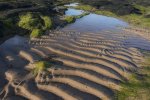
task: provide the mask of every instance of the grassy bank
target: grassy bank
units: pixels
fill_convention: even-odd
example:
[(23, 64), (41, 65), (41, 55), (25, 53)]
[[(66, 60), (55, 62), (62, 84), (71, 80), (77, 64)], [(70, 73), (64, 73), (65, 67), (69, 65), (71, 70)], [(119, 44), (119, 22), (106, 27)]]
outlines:
[(142, 68), (139, 69), (138, 72), (137, 72), (133, 74), (132, 75), (126, 83), (125, 81), (122, 85), (121, 83), (122, 87), (121, 91), (118, 91), (116, 94), (116, 99), (119, 100), (150, 100), (150, 95), (149, 97), (150, 91), (150, 52), (147, 52), (143, 51), (143, 53), (145, 56), (145, 60), (143, 64), (142, 63)]
[(132, 14), (123, 15), (119, 15), (113, 12), (108, 10), (96, 9), (95, 7), (88, 5), (82, 5), (84, 4), (80, 5), (73, 8), (87, 11), (101, 15), (103, 15), (113, 17), (119, 18), (124, 20), (128, 22), (133, 25), (142, 27), (149, 28), (150, 26), (150, 19), (149, 15), (150, 9), (149, 7), (146, 7), (138, 5), (133, 5), (135, 8), (140, 10), (141, 14), (134, 14), (130, 13)]
[(76, 21), (76, 19), (82, 18), (83, 17), (89, 14), (88, 12), (84, 12), (83, 14), (74, 16), (65, 16), (64, 19), (67, 23), (72, 23)]

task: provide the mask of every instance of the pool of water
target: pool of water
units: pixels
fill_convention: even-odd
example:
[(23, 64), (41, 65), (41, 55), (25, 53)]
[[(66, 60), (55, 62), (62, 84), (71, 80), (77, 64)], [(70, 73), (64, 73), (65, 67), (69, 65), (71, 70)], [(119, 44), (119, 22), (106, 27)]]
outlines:
[[(126, 47), (134, 47), (143, 49), (150, 50), (150, 42), (140, 36), (136, 35), (132, 33), (124, 32), (119, 28), (122, 27), (128, 27), (129, 25), (128, 23), (120, 19), (115, 18), (101, 15), (97, 15), (97, 14), (90, 13), (90, 14), (83, 17), (79, 19), (78, 19), (73, 23), (66, 26), (61, 30), (66, 31), (67, 30), (72, 31), (74, 31), (84, 33), (89, 32), (93, 33), (97, 33), (103, 35), (108, 39), (110, 38), (115, 40), (119, 39)], [(65, 13), (65, 14), (70, 16), (73, 15), (79, 15), (86, 11), (74, 9), (72, 8), (68, 8)], [(71, 4), (66, 6), (77, 6), (78, 4), (79, 3), (75, 3)], [(105, 34), (105, 33), (104, 31), (108, 31), (111, 33)], [(123, 38), (123, 37), (127, 37), (128, 38)]]
[[(122, 27), (127, 27), (128, 25), (129, 24), (119, 19), (113, 18), (114, 17), (109, 17), (101, 15), (93, 14), (92, 13), (88, 15), (83, 17), (83, 18), (76, 20), (76, 22), (72, 24), (67, 25), (64, 29), (67, 30), (73, 30), (81, 32), (98, 32), (104, 30), (111, 30), (115, 28)], [(66, 11), (66, 15), (78, 15), (84, 12), (84, 11), (81, 10), (69, 9)]]
[[(99, 15), (91, 13), (90, 14), (85, 16), (81, 18), (76, 20), (77, 21), (64, 27), (63, 30), (74, 30), (80, 32), (98, 32), (104, 30), (112, 30), (119, 27), (127, 27), (128, 25), (129, 24), (119, 19), (111, 17), (103, 16), (104, 15)], [(70, 16), (74, 16), (82, 14), (82, 13), (86, 11), (81, 10), (79, 10), (72, 8), (68, 8), (65, 13), (65, 15)], [(79, 3), (72, 3), (64, 6), (70, 6), (70, 7), (79, 5)]]
[(80, 3), (70, 3), (72, 4), (67, 4), (63, 6), (74, 7), (76, 6)]
[(80, 15), (85, 11), (81, 10), (78, 10), (70, 8), (65, 12), (65, 15), (70, 16)]

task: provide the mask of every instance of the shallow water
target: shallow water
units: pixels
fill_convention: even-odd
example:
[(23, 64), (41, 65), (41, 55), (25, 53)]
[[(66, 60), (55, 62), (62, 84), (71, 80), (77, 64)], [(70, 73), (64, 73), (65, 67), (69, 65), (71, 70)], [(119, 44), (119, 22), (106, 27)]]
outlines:
[(27, 38), (16, 35), (17, 36), (13, 36), (15, 37), (9, 39), (3, 43), (0, 47), (8, 49), (10, 48), (23, 47), (26, 45), (28, 45), (28, 39)]
[(79, 3), (70, 3), (72, 4), (67, 4), (63, 6), (68, 6), (73, 7), (77, 6)]
[(74, 15), (72, 16), (76, 15), (80, 15), (85, 11), (81, 10), (78, 10), (70, 8), (65, 12), (65, 15), (71, 16)]
[[(104, 30), (108, 30), (118, 28), (118, 26), (121, 27), (127, 27), (128, 25), (128, 23), (124, 22), (121, 20), (111, 17), (109, 17), (101, 15), (93, 14), (92, 13), (88, 15), (83, 17), (83, 18), (77, 20), (75, 23), (67, 25), (64, 29), (67, 30), (73, 30), (81, 32), (98, 32)], [(77, 15), (83, 11), (79, 11), (74, 9), (75, 10), (70, 9), (69, 8), (67, 12), (66, 10), (67, 15)]]
[[(73, 23), (66, 26), (61, 30), (66, 31), (67, 30), (73, 31), (85, 33), (87, 32), (96, 33), (103, 35), (107, 38), (105, 39), (112, 38), (114, 40), (115, 40), (119, 39), (121, 43), (127, 46), (125, 47), (134, 47), (142, 49), (150, 50), (150, 41), (149, 41), (138, 35), (133, 33), (123, 32), (122, 31), (120, 28), (121, 27), (129, 27), (129, 24), (126, 22), (120, 19), (115, 18), (101, 15), (97, 15), (97, 14), (90, 13), (90, 14), (85, 16), (82, 18), (75, 20), (77, 21)], [(85, 11), (81, 10), (80, 10), (69, 8), (68, 9), (65, 13), (67, 15), (79, 15), (83, 13)], [(80, 3), (73, 3), (69, 5), (66, 6), (76, 6)], [(105, 34), (104, 30), (105, 31), (110, 31), (109, 34)]]

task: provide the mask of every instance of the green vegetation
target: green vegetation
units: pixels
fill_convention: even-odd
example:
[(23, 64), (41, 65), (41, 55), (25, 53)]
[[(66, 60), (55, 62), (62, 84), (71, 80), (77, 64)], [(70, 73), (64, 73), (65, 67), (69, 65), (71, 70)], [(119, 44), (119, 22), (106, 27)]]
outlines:
[(86, 12), (80, 15), (75, 16), (76, 19), (78, 19), (90, 14), (91, 13)]
[[(14, 18), (6, 18), (8, 19), (4, 19), (0, 20), (0, 37), (2, 37), (6, 36), (7, 38), (8, 35), (11, 36), (17, 33), (21, 35), (20, 32), (21, 34), (20, 29), (19, 31), (17, 26), (16, 26)], [(24, 33), (23, 31), (22, 33)]]
[(33, 29), (30, 35), (31, 39), (32, 38), (40, 37), (44, 32), (40, 29)]
[(33, 30), (35, 28), (41, 28), (42, 25), (40, 21), (42, 20), (38, 18), (40, 17), (38, 16), (36, 16), (29, 12), (29, 13), (24, 14), (20, 16), (20, 20), (18, 24), (19, 27), (29, 30)]
[[(120, 92), (119, 90), (116, 94), (116, 99), (121, 100), (150, 100), (150, 95), (149, 97), (150, 91), (150, 56), (149, 56), (148, 56), (143, 64), (143, 67), (138, 70), (139, 71), (135, 73), (130, 77), (128, 82), (124, 82), (122, 85), (122, 88)], [(150, 53), (148, 54), (150, 55)]]
[(101, 15), (109, 16), (116, 17), (118, 16), (114, 13), (109, 11), (100, 10), (96, 10), (94, 13)]
[(67, 23), (72, 23), (77, 19), (81, 18), (89, 14), (90, 13), (86, 12), (80, 15), (72, 16), (65, 16), (64, 19)]
[(30, 37), (37, 37), (41, 36), (44, 32), (45, 31), (48, 29), (50, 29), (52, 26), (52, 19), (51, 21), (50, 17), (46, 16), (40, 16), (42, 15), (38, 13), (34, 13), (28, 12), (28, 13), (20, 15), (20, 21), (18, 22), (18, 26), (24, 29), (26, 29), (30, 31), (31, 31), (31, 33)]
[(121, 16), (119, 17), (134, 25), (139, 26), (145, 27), (148, 28), (150, 27), (150, 18), (145, 18), (144, 16), (135, 14), (131, 14), (129, 15)]
[(42, 18), (44, 21), (44, 25), (43, 30), (46, 30), (51, 28), (52, 26), (52, 19), (51, 21), (50, 17), (46, 16), (42, 16)]
[[(40, 33), (42, 30), (43, 32), (46, 30), (51, 28), (52, 26), (52, 21), (50, 17), (47, 16), (51, 16), (53, 12), (52, 13), (52, 9), (55, 7), (54, 3), (57, 3), (57, 0), (0, 0), (0, 29), (1, 27), (0, 33), (1, 31), (0, 35), (3, 39), (3, 37), (8, 37), (16, 34), (23, 35), (24, 35), (27, 33), (35, 33), (35, 30), (40, 29)], [(33, 32), (31, 31), (34, 30)], [(29, 35), (32, 36), (34, 35)], [(29, 12), (31, 13), (28, 13)], [(37, 13), (39, 14), (36, 14)], [(55, 17), (55, 14), (54, 15)]]
[(11, 18), (7, 18), (9, 19), (3, 20), (4, 26), (8, 28), (12, 28), (13, 26), (13, 22)]
[(48, 62), (44, 61), (37, 61), (39, 62), (35, 62), (34, 65), (35, 68), (33, 70), (33, 74), (36, 75), (40, 72), (47, 70), (48, 67), (49, 69), (52, 65)]
[(64, 20), (68, 22), (69, 23), (71, 23), (75, 21), (75, 17), (73, 16), (65, 16)]
[(88, 11), (93, 11), (97, 10), (93, 7), (89, 5), (77, 5), (79, 6), (75, 6), (74, 8), (83, 10)]

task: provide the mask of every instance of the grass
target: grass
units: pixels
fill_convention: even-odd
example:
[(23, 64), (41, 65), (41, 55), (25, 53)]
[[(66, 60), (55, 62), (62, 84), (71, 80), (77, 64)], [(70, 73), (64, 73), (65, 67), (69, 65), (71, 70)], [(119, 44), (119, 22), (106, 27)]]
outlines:
[(150, 26), (150, 18), (146, 18), (142, 15), (132, 14), (128, 15), (122, 16), (119, 17), (130, 23), (136, 26), (139, 26), (149, 28)]
[(44, 16), (40, 17), (44, 20), (44, 24), (43, 29), (44, 30), (50, 29), (52, 26), (52, 21), (50, 17), (46, 16)]
[(79, 6), (75, 6), (74, 8), (87, 11), (93, 11), (97, 10), (93, 7), (89, 5), (77, 5)]
[(145, 7), (140, 5), (134, 4), (133, 6), (137, 9), (139, 9), (140, 10), (142, 14), (148, 14), (146, 13), (150, 12), (150, 7)]
[(78, 19), (90, 14), (91, 13), (86, 12), (80, 15), (75, 16), (76, 19)]
[(150, 56), (148, 56), (145, 58), (145, 62), (142, 65), (144, 66), (140, 69), (139, 70), (139, 71), (133, 74), (132, 75), (129, 79), (129, 81), (128, 82), (124, 82), (122, 85), (122, 88), (120, 92), (119, 90), (116, 94), (116, 99), (119, 100), (150, 100), (150, 95), (149, 97), (150, 91)]
[(43, 34), (44, 34), (43, 30), (41, 29), (33, 29), (30, 35), (31, 38), (37, 38), (41, 36)]
[(47, 70), (48, 67), (49, 69), (52, 65), (48, 62), (44, 61), (39, 61), (34, 63), (35, 68), (33, 70), (33, 74), (36, 75), (41, 72)]
[(18, 24), (18, 26), (24, 29), (31, 30), (35, 29), (36, 28), (41, 28), (42, 25), (39, 18), (36, 16), (36, 17), (31, 13), (30, 12), (25, 14), (24, 14), (20, 16), (20, 20)]
[(86, 12), (84, 13), (79, 15), (73, 16), (65, 16), (64, 19), (67, 23), (71, 23), (75, 22), (75, 20), (83, 17), (91, 13)]
[(4, 26), (8, 28), (12, 28), (13, 26), (13, 20), (10, 18), (3, 20)]
[(65, 16), (64, 20), (68, 23), (71, 23), (75, 21), (75, 17), (73, 16)]
[(45, 31), (51, 28), (52, 26), (52, 21), (50, 17), (46, 16), (42, 16), (42, 15), (38, 13), (34, 13), (28, 12), (28, 13), (20, 15), (20, 19), (18, 23), (18, 26), (24, 29), (31, 31), (30, 37), (37, 37), (41, 36), (44, 32)]
[(97, 11), (93, 12), (99, 15), (103, 15), (108, 16), (116, 17), (118, 16), (114, 13), (109, 11), (99, 10), (95, 10)]

